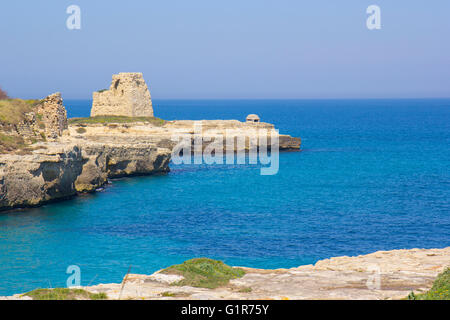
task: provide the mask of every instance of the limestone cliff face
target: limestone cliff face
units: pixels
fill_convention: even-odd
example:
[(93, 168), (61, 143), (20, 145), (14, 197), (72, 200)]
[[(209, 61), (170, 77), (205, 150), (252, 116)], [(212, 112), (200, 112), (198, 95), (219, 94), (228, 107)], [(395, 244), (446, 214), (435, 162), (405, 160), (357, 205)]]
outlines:
[(109, 90), (101, 91), (93, 93), (93, 104), (91, 112), (91, 116), (100, 116), (105, 115), (109, 116), (113, 115), (118, 116), (141, 117), (153, 117), (153, 111), (150, 93), (143, 77), (142, 73), (120, 73), (116, 75), (113, 75), (111, 85)]
[[(226, 148), (226, 141), (227, 137), (231, 137), (235, 140), (234, 147), (234, 152), (243, 149), (248, 150), (250, 145), (250, 136), (253, 140), (252, 141), (259, 145), (259, 139), (257, 135), (264, 131), (258, 131), (261, 129), (268, 133), (267, 143), (270, 148), (271, 136), (274, 131), (274, 125), (262, 122), (257, 124), (237, 121), (239, 120), (204, 120), (200, 121), (183, 120), (169, 121), (162, 125), (158, 126), (143, 122), (136, 123), (98, 124), (74, 124), (69, 126), (69, 130), (71, 137), (77, 137), (89, 141), (93, 141), (106, 143), (110, 142), (121, 143), (151, 143), (158, 147), (163, 148), (173, 149), (177, 143), (176, 136), (187, 136), (193, 146), (198, 124), (201, 124), (201, 134), (203, 137), (203, 149), (209, 146), (211, 142), (223, 137), (222, 145), (225, 152)], [(299, 150), (301, 143), (300, 138), (279, 134), (279, 150)], [(245, 142), (242, 146), (237, 143), (237, 138), (244, 137)], [(79, 128), (83, 128), (83, 134), (78, 133)]]
[(83, 162), (80, 148), (76, 146), (50, 145), (44, 148), (35, 151), (30, 155), (0, 155), (0, 210), (8, 209), (16, 207), (22, 207), (35, 206), (39, 204), (53, 200), (64, 198), (74, 195), (76, 191), (74, 182), (76, 178), (82, 171), (82, 166)]
[(105, 184), (108, 178), (113, 178), (130, 175), (164, 173), (169, 170), (170, 150), (155, 147), (148, 144), (135, 145), (125, 144), (79, 143), (65, 139), (61, 141), (38, 144), (38, 148), (29, 155), (17, 155), (5, 154), (0, 156), (0, 211), (20, 207), (36, 206), (50, 201), (67, 198), (75, 195), (79, 192), (90, 192)]
[(158, 148), (150, 144), (131, 144), (109, 143), (100, 143), (84, 142), (82, 149), (83, 165), (81, 174), (77, 178), (75, 182), (75, 187), (78, 192), (87, 192), (92, 191), (105, 183), (108, 178), (117, 178), (127, 176), (165, 173), (169, 171), (170, 151), (169, 149)]

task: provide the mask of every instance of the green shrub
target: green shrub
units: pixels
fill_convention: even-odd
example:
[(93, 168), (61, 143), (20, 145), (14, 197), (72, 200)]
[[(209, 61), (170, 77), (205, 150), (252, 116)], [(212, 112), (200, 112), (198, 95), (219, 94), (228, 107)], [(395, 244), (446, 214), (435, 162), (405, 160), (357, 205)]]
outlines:
[(414, 292), (410, 293), (407, 298), (409, 300), (450, 300), (450, 268), (447, 268), (443, 273), (439, 274), (433, 284), (432, 288), (428, 292), (421, 294), (414, 294)]
[[(25, 113), (32, 111), (40, 102), (40, 100), (33, 100), (11, 99), (7, 99), (5, 100), (0, 100), (0, 122), (4, 124), (18, 124), (22, 122), (25, 118)], [(39, 121), (40, 117), (41, 116), (37, 115)]]
[(37, 289), (24, 294), (24, 296), (28, 296), (35, 300), (103, 300), (107, 299), (107, 295), (104, 293), (91, 293), (85, 290), (81, 289), (57, 288), (53, 289)]
[(76, 118), (72, 118), (68, 120), (69, 124), (99, 124), (122, 123), (146, 122), (148, 122), (156, 126), (160, 126), (164, 125), (165, 121), (159, 118), (153, 117), (138, 117), (116, 116), (94, 116), (96, 117)]
[(239, 268), (234, 268), (227, 265), (221, 261), (205, 258), (198, 258), (194, 259), (188, 260), (181, 264), (169, 267), (163, 270), (162, 273), (180, 275), (184, 277), (184, 279), (174, 284), (180, 286), (187, 286), (209, 288), (213, 289), (228, 284), (229, 280), (242, 277), (245, 273), (245, 271)]

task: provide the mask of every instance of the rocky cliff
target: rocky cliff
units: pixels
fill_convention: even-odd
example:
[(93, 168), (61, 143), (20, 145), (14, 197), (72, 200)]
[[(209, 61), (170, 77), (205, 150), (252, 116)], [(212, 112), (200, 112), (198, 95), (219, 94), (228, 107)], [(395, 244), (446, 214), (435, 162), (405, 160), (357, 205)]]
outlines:
[(83, 161), (80, 148), (76, 146), (53, 145), (47, 144), (46, 146), (36, 150), (28, 155), (0, 155), (0, 210), (21, 207), (35, 206), (49, 201), (73, 196), (76, 192), (74, 182), (81, 173), (82, 169)]
[(22, 155), (16, 154), (6, 154), (0, 155), (0, 211), (14, 208), (36, 206), (52, 201), (67, 198), (75, 195), (79, 192), (90, 192), (105, 184), (108, 178), (113, 178), (125, 176), (164, 173), (169, 171), (170, 150), (156, 147), (148, 144), (114, 144), (92, 143), (78, 143), (74, 141), (64, 140), (60, 142), (39, 143), (36, 149), (29, 154)]
[(101, 141), (87, 141), (70, 135), (66, 113), (60, 93), (55, 93), (42, 100), (27, 101), (18, 99), (0, 101), (0, 211), (14, 208), (36, 206), (47, 202), (70, 197), (80, 192), (88, 192), (93, 191), (107, 182), (107, 179), (124, 176), (163, 173), (169, 171), (170, 150), (159, 147), (147, 141), (134, 142), (126, 139), (120, 142), (113, 139)]
[(420, 249), (380, 251), (371, 254), (352, 257), (338, 257), (319, 261), (314, 265), (307, 265), (289, 269), (267, 270), (263, 269), (243, 268), (246, 273), (242, 278), (231, 280), (229, 285), (215, 289), (197, 288), (186, 286), (176, 286), (172, 284), (180, 280), (158, 272), (152, 275), (128, 275), (122, 284), (103, 284), (84, 288), (91, 292), (105, 292), (110, 299), (146, 299), (167, 299), (218, 300), (223, 299), (276, 300), (323, 299), (348, 300), (405, 299), (411, 291), (418, 293), (424, 292), (430, 289), (438, 274), (450, 265), (450, 247), (442, 249)]
[(78, 192), (87, 192), (92, 191), (107, 182), (107, 178), (116, 178), (137, 175), (143, 175), (161, 173), (165, 173), (169, 171), (170, 149), (159, 148), (152, 144), (146, 143), (107, 143), (81, 142), (83, 163), (81, 173), (77, 178), (75, 182), (75, 187)]
[[(0, 210), (22, 207), (36, 206), (47, 202), (73, 196), (80, 192), (92, 192), (107, 182), (108, 178), (163, 173), (168, 172), (171, 152), (177, 142), (173, 137), (178, 135), (186, 136), (193, 148), (196, 137), (198, 121), (173, 121), (157, 124), (143, 122), (129, 123), (78, 123), (66, 126), (64, 119), (65, 112), (58, 111), (60, 103), (51, 104), (50, 111), (43, 120), (50, 129), (44, 131), (51, 141), (35, 143), (27, 154), (0, 154)], [(256, 125), (233, 120), (203, 120), (202, 125), (202, 134), (205, 139), (202, 143), (202, 150), (218, 137), (223, 141), (222, 150), (226, 151), (226, 135), (231, 134), (234, 140), (240, 137), (245, 137), (244, 145), (233, 144), (234, 152), (243, 149), (248, 151), (251, 137), (255, 135), (255, 129), (260, 128), (270, 132), (275, 127), (271, 124), (261, 123)], [(300, 139), (281, 134), (279, 138), (281, 150), (298, 150), (300, 146)], [(270, 145), (270, 134), (267, 140)], [(59, 136), (62, 129), (63, 135)]]

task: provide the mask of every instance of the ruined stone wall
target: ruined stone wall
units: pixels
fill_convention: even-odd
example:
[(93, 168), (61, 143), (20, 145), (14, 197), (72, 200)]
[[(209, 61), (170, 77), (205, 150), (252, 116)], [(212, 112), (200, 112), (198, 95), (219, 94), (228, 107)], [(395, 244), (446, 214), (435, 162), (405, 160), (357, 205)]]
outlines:
[(38, 105), (37, 110), (38, 116), (41, 117), (42, 122), (45, 124), (45, 133), (46, 137), (52, 139), (56, 139), (61, 136), (64, 130), (68, 128), (67, 116), (67, 112), (63, 104), (60, 92), (48, 96)]
[(6, 121), (0, 121), (0, 135), (7, 136), (6, 141), (14, 141), (14, 144), (9, 143), (5, 144), (0, 143), (0, 153), (5, 152), (14, 152), (22, 148), (37, 142), (48, 140), (53, 141), (62, 136), (64, 130), (68, 129), (67, 113), (64, 107), (60, 93), (55, 93), (42, 100), (30, 100), (14, 99), (7, 101), (3, 101), (3, 107), (6, 107), (8, 117)]
[(120, 73), (116, 75), (113, 75), (111, 85), (109, 90), (99, 91), (93, 93), (93, 103), (91, 111), (91, 116), (118, 116), (141, 117), (153, 117), (153, 111), (150, 93), (143, 77), (142, 73)]

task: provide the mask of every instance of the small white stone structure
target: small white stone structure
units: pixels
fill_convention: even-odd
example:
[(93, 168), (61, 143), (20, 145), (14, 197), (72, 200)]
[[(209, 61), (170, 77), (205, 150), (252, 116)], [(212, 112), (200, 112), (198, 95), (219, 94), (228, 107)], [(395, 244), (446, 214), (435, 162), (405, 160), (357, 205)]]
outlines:
[(254, 114), (249, 114), (246, 118), (246, 122), (257, 123), (261, 122), (260, 121), (260, 119), (258, 115)]
[(99, 91), (93, 93), (93, 103), (91, 111), (91, 116), (118, 116), (141, 117), (154, 117), (150, 93), (143, 77), (143, 73), (120, 73), (112, 76), (112, 82), (109, 90)]

